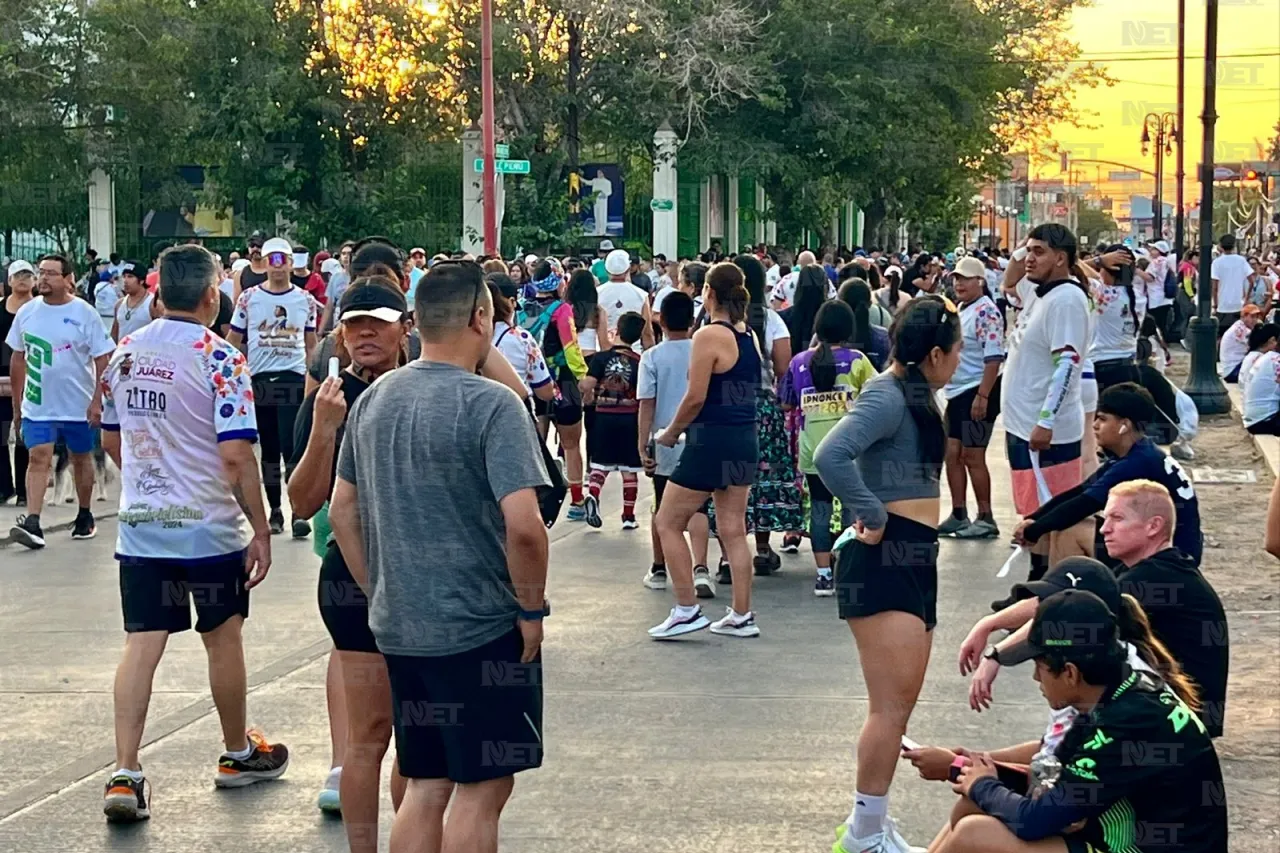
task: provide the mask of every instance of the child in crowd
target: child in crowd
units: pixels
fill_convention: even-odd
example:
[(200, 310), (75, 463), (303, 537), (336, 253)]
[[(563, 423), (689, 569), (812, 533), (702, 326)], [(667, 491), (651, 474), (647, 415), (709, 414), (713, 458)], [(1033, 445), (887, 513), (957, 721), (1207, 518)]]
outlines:
[(638, 409), (637, 390), (640, 355), (632, 347), (644, 333), (645, 319), (637, 312), (626, 312), (618, 320), (618, 341), (610, 348), (597, 353), (591, 359), (586, 376), (580, 382), (584, 405), (594, 405), (596, 409), (595, 423), (588, 434), (588, 454), (590, 471), (589, 492), (585, 500), (586, 520), (591, 527), (600, 529), (599, 495), (610, 471), (621, 471), (623, 480), (623, 501), (622, 526), (624, 530), (636, 529), (635, 506), (638, 487), (638, 474), (643, 468), (638, 446)]

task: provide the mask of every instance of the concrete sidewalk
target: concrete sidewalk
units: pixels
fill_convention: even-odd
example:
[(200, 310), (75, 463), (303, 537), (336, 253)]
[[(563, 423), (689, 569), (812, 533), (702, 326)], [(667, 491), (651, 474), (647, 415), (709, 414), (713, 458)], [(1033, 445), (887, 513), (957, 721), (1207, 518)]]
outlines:
[[(504, 821), (500, 850), (512, 853), (771, 851), (825, 851), (851, 804), (856, 736), (868, 704), (853, 643), (831, 600), (812, 596), (812, 560), (807, 551), (785, 559), (782, 573), (755, 582), (755, 604), (763, 634), (753, 641), (702, 634), (674, 644), (653, 643), (644, 631), (665, 616), (673, 598), (640, 586), (648, 562), (648, 484), (642, 485), (641, 530), (623, 533), (618, 524), (620, 486), (615, 477), (606, 488), (603, 531), (560, 522), (553, 531), (550, 594), (556, 609), (546, 628), (546, 767), (521, 776)], [(186, 853), (284, 853), (346, 850), (341, 822), (323, 817), (313, 806), (330, 761), (323, 683), (328, 641), (315, 606), (317, 561), (307, 543), (276, 537), (273, 574), (255, 596), (246, 635), (251, 721), (291, 747), (292, 765), (283, 780), (236, 791), (215, 791), (211, 782), (220, 745), (199, 639), (189, 632), (173, 638), (157, 676), (142, 761), (154, 786), (152, 821), (135, 827), (107, 827), (100, 812), (103, 775), (112, 760), (111, 685), (122, 639), (115, 565), (111, 561), (115, 522), (107, 521), (94, 542), (55, 541), (42, 552), (0, 548), (0, 702), (0, 767), (0, 847), (1, 851), (182, 851)], [(967, 709), (967, 681), (956, 672), (955, 651), (970, 626), (1009, 585), (994, 575), (1010, 551), (1004, 540), (942, 543), (938, 626), (930, 669), (909, 733), (920, 742), (989, 748), (1039, 736), (1047, 709), (1027, 668), (1004, 673), (996, 684), (997, 704), (981, 717)], [(912, 843), (927, 844), (954, 800), (947, 785), (920, 782), (905, 764), (894, 783), (891, 810)], [(1009, 479), (997, 448), (989, 455), (998, 492)], [(1006, 534), (1015, 521), (1009, 504), (1001, 498), (996, 517)], [(391, 807), (384, 796), (381, 845), (386, 849)], [(716, 616), (727, 601), (727, 589), (707, 610)]]

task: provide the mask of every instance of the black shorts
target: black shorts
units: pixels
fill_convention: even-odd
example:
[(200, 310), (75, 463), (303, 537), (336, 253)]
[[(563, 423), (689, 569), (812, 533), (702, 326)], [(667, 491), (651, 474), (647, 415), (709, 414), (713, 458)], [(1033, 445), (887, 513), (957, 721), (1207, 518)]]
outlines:
[(557, 397), (549, 402), (535, 397), (535, 413), (540, 418), (548, 418), (558, 426), (570, 426), (580, 423), (583, 419), (582, 397), (576, 380), (567, 370), (556, 383), (559, 393)]
[(842, 619), (865, 617), (888, 611), (902, 611), (919, 617), (930, 631), (936, 625), (938, 536), (935, 528), (890, 513), (886, 524), (882, 541), (874, 546), (855, 540), (841, 549), (835, 571), (835, 581), (839, 614)]
[(989, 395), (986, 416), (982, 421), (974, 421), (971, 416), (972, 405), (977, 396), (980, 386), (976, 386), (963, 392), (948, 401), (945, 415), (947, 426), (947, 438), (961, 441), (962, 448), (987, 448), (993, 435), (995, 421), (1000, 412), (1001, 381), (998, 377)]
[[(654, 475), (653, 480), (655, 499), (655, 511), (660, 508), (663, 495), (670, 478), (660, 475)], [(697, 512), (705, 515), (709, 515), (712, 502), (709, 498), (699, 508)]]
[(355, 581), (336, 543), (330, 542), (322, 559), (318, 585), (318, 602), (322, 620), (337, 650), (370, 653), (380, 653), (369, 627), (369, 615), (368, 602), (364, 592)]
[(760, 456), (756, 424), (725, 425), (693, 424), (686, 431), (686, 446), (670, 478), (670, 482), (694, 491), (711, 492), (734, 486), (750, 486), (755, 482)]
[(587, 434), (588, 456), (592, 467), (612, 470), (640, 472), (643, 468), (638, 446), (638, 414), (615, 414), (603, 413), (597, 410)]
[(195, 628), (198, 633), (209, 633), (236, 615), (247, 618), (249, 611), (249, 592), (245, 587), (246, 575), (244, 551), (197, 562), (188, 562), (120, 556), (120, 590), (125, 632), (130, 633), (160, 631), (176, 633), (192, 629), (191, 605), (194, 601), (197, 617)]
[(401, 775), (411, 779), (446, 779), (463, 784), (487, 781), (541, 766), (543, 754), (542, 708), (543, 703), (541, 656), (528, 664), (519, 663), (524, 641), (515, 627), (509, 633), (481, 647), (455, 655), (436, 657), (386, 655), (392, 698), (396, 748)]

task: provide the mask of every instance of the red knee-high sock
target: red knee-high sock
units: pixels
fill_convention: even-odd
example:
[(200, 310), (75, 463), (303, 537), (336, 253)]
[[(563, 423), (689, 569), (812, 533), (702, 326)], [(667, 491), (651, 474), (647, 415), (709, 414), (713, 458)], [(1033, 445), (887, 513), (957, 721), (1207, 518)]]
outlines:
[(598, 502), (602, 488), (606, 481), (609, 472), (601, 469), (592, 469), (590, 473), (589, 482), (589, 492)]
[(584, 498), (583, 493), (583, 487), (581, 482), (573, 482), (569, 484), (571, 500), (572, 504), (581, 504)]
[(622, 472), (623, 484), (623, 518), (630, 518), (634, 517), (638, 488), (638, 475), (634, 472)]

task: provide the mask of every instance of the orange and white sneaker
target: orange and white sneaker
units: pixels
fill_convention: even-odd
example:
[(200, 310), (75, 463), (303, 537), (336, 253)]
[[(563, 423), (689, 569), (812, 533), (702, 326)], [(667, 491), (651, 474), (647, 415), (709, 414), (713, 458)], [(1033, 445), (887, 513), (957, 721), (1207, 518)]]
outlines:
[(145, 778), (140, 776), (136, 780), (128, 773), (117, 771), (106, 784), (104, 795), (104, 813), (109, 823), (128, 823), (149, 819), (151, 815), (149, 809), (150, 787)]
[(251, 751), (247, 758), (236, 758), (225, 752), (219, 760), (215, 781), (217, 787), (226, 788), (243, 787), (260, 781), (275, 779), (283, 775), (288, 768), (289, 758), (288, 748), (282, 744), (269, 744), (263, 733), (256, 730), (247, 731)]

